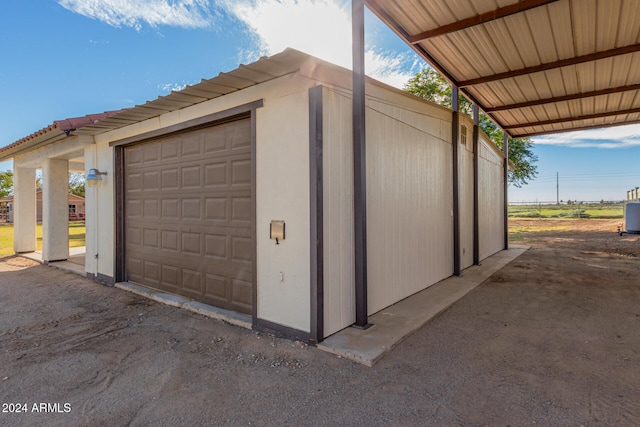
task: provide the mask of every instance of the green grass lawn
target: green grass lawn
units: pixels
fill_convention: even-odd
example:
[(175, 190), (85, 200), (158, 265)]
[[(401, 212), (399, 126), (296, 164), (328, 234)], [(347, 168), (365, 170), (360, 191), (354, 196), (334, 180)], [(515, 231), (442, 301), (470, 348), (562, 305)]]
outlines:
[(623, 205), (610, 205), (588, 204), (586, 205), (521, 205), (513, 205), (509, 206), (509, 217), (516, 218), (554, 218), (558, 219), (567, 218), (589, 218), (608, 219), (623, 218)]
[[(0, 256), (13, 255), (13, 224), (0, 224)], [(81, 221), (69, 223), (69, 243), (70, 247), (74, 247), (85, 246), (85, 223)], [(42, 224), (38, 224), (36, 229), (37, 245), (37, 250), (42, 250)]]

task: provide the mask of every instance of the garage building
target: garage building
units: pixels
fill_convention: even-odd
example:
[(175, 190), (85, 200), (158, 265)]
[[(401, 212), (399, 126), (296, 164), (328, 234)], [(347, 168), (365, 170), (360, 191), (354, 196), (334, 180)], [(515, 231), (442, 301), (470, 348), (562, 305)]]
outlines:
[[(30, 187), (37, 168), (42, 168), (45, 182), (45, 209), (44, 260), (53, 261), (68, 257), (68, 240), (54, 230), (69, 216), (60, 214), (55, 193), (71, 169), (97, 170), (100, 184), (86, 189), (86, 271), (89, 277), (109, 283), (129, 281), (246, 315), (256, 328), (270, 329), (315, 343), (356, 322), (354, 233), (354, 171), (351, 72), (289, 48), (283, 52), (130, 109), (103, 114), (98, 120), (75, 121), (73, 127), (53, 126), (0, 150), (0, 160), (14, 158), (16, 185), (15, 215), (31, 210)], [(366, 185), (367, 313), (373, 314), (460, 271), (505, 248), (505, 157), (470, 118), (368, 78), (366, 82)], [(24, 215), (16, 223), (15, 252), (35, 251), (35, 221)]]

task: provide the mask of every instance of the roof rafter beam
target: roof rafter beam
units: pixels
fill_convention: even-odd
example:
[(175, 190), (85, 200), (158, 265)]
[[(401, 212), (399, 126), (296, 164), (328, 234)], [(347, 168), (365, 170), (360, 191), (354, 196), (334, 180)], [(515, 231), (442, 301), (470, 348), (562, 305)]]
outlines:
[(468, 18), (430, 30), (421, 33), (414, 36), (407, 37), (410, 43), (415, 44), (426, 40), (435, 37), (462, 30), (511, 15), (535, 8), (557, 1), (558, 0), (523, 0), (514, 4), (496, 9), (485, 13)]
[(640, 43), (627, 46), (575, 57), (531, 67), (527, 67), (522, 69), (509, 71), (458, 82), (458, 87), (465, 87), (478, 85), (491, 82), (539, 72), (598, 60), (638, 52), (640, 51)]
[(509, 110), (529, 107), (559, 102), (575, 100), (592, 97), (636, 90), (640, 90), (640, 83), (631, 85), (614, 88), (598, 90), (577, 94), (567, 95), (543, 99), (518, 103), (488, 108), (484, 110), (487, 113)]
[[(435, 69), (447, 80), (453, 85), (460, 88), (456, 79), (420, 44), (413, 44), (408, 41), (409, 36), (407, 32), (400, 26), (398, 22), (394, 19), (378, 4), (378, 0), (365, 0), (366, 5), (384, 24), (398, 35), (409, 46), (421, 57), (431, 65)], [(477, 98), (466, 90), (462, 89), (460, 90), (469, 101), (478, 106), (482, 105)], [(493, 115), (489, 115), (492, 120), (502, 129), (502, 122)]]
[(584, 115), (555, 119), (541, 121), (535, 122), (524, 123), (515, 125), (510, 125), (502, 128), (506, 130), (517, 129), (527, 127), (541, 126), (566, 122), (582, 120), (587, 120), (599, 118), (604, 117), (608, 117), (621, 115), (630, 114), (640, 113), (640, 108), (634, 108), (632, 109), (622, 110), (599, 113)]
[(522, 134), (516, 134), (514, 138), (524, 138), (545, 135), (563, 133), (584, 130), (596, 129), (630, 125), (633, 124), (640, 124), (640, 119), (638, 120), (629, 121), (621, 122), (615, 122), (602, 124), (582, 126), (580, 127), (574, 127), (567, 129), (560, 129), (548, 131), (526, 133)]

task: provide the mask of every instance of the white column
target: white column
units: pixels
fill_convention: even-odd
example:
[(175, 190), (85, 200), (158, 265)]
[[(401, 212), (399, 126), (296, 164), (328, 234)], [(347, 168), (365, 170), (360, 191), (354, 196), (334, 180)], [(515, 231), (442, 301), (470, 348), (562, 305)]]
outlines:
[(14, 196), (13, 209), (14, 231), (14, 249), (15, 253), (34, 252), (36, 249), (36, 203), (35, 168), (27, 168), (19, 167), (14, 165)]
[(43, 261), (47, 262), (65, 260), (69, 258), (68, 206), (68, 170), (69, 164), (68, 160), (60, 159), (46, 159), (43, 164), (43, 251)]
[[(86, 228), (85, 241), (86, 250), (85, 259), (85, 271), (94, 275), (98, 274), (97, 267), (97, 260), (94, 255), (98, 253), (98, 226), (96, 221), (97, 217), (97, 195), (98, 197), (97, 187), (90, 187), (86, 184), (85, 189), (85, 224)], [(96, 161), (96, 145), (87, 145), (84, 151), (84, 162), (85, 174), (92, 168), (98, 168)]]

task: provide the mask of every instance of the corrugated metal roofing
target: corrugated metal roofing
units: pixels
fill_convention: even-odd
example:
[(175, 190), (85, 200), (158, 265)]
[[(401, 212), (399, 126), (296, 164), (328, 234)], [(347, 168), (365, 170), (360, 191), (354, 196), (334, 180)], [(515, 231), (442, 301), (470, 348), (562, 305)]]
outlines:
[(132, 124), (161, 115), (167, 112), (181, 109), (234, 92), (298, 71), (304, 63), (313, 58), (308, 55), (293, 49), (287, 49), (281, 53), (268, 57), (264, 57), (253, 63), (246, 65), (241, 65), (235, 70), (225, 73), (221, 73), (217, 76), (210, 79), (203, 80), (199, 83), (171, 93), (127, 110), (119, 114), (78, 130), (77, 134), (95, 135), (103, 132)]
[(55, 121), (53, 124), (0, 149), (0, 161), (13, 157), (16, 153), (35, 148), (45, 141), (51, 142), (63, 137), (70, 131), (78, 135), (95, 135), (153, 118), (170, 111), (174, 111), (184, 108), (265, 82), (300, 70), (303, 64), (311, 60), (322, 62), (306, 54), (293, 49), (286, 50), (270, 57), (264, 57), (253, 63), (241, 66), (233, 71), (222, 73), (215, 77), (158, 98), (132, 108), (81, 117)]
[(533, 135), (640, 122), (640, 0), (364, 0), (368, 7), (424, 58), (444, 75), (513, 137)]
[(9, 152), (13, 152), (16, 148), (26, 145), (31, 142), (37, 143), (40, 138), (45, 137), (48, 139), (67, 134), (90, 124), (95, 124), (100, 121), (118, 114), (126, 110), (118, 110), (114, 111), (108, 111), (103, 113), (86, 115), (81, 117), (64, 119), (55, 121), (50, 125), (12, 143), (4, 147), (0, 148), (0, 160), (4, 160)]

